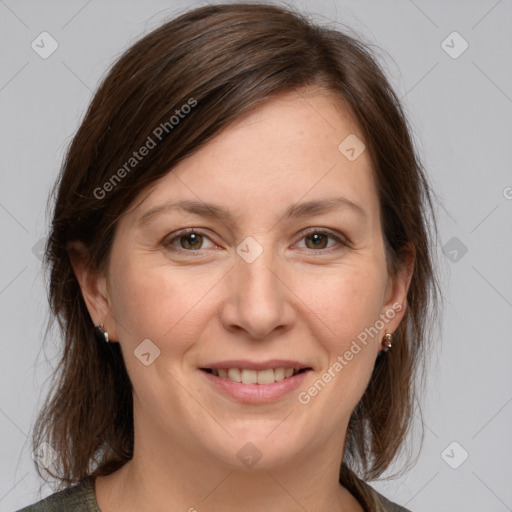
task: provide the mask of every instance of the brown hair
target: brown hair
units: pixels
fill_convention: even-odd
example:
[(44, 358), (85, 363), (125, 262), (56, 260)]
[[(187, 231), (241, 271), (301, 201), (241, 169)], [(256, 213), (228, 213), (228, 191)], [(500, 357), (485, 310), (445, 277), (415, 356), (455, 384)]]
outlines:
[[(58, 452), (58, 460), (47, 472), (67, 485), (90, 476), (106, 475), (118, 469), (133, 456), (132, 388), (118, 344), (98, 343), (66, 247), (70, 241), (81, 240), (88, 249), (91, 268), (105, 270), (116, 223), (140, 192), (214, 137), (231, 122), (280, 93), (314, 85), (337, 95), (350, 109), (363, 134), (372, 162), (378, 189), (389, 270), (394, 275), (401, 267), (403, 250), (414, 246), (416, 259), (408, 295), (406, 316), (394, 336), (393, 351), (379, 358), (366, 391), (351, 416), (339, 482), (350, 486), (356, 472), (366, 479), (376, 478), (388, 467), (402, 445), (412, 419), (416, 397), (415, 378), (424, 361), (430, 315), (438, 287), (432, 261), (435, 225), (429, 226), (426, 213), (432, 213), (431, 194), (421, 165), (416, 155), (401, 104), (366, 45), (340, 31), (317, 25), (290, 9), (273, 5), (236, 3), (204, 6), (171, 20), (138, 41), (117, 61), (101, 84), (69, 148), (55, 192), (53, 218), (45, 259), (49, 272), (49, 298), (52, 312), (64, 334), (64, 345), (54, 387), (35, 424), (33, 442), (35, 447), (45, 440)], [(142, 160), (130, 161), (135, 151), (148, 143), (148, 136), (158, 144)]]

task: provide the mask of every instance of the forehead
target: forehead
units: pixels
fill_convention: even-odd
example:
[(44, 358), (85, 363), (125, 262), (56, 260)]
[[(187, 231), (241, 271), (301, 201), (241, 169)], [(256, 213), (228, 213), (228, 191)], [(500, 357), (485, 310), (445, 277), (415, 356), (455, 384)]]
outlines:
[(148, 190), (136, 208), (136, 215), (161, 203), (176, 199), (185, 199), (221, 204), (239, 216), (243, 216), (275, 210), (280, 210), (301, 200), (314, 200), (341, 195), (358, 204), (363, 203), (369, 214), (378, 214), (378, 202), (369, 155), (364, 150), (356, 160), (350, 160), (340, 149), (340, 144), (349, 137), (355, 137), (362, 142), (363, 138), (359, 128), (342, 101), (332, 94), (307, 91), (294, 91), (270, 100), (248, 114), (238, 119), (191, 156), (181, 162)]

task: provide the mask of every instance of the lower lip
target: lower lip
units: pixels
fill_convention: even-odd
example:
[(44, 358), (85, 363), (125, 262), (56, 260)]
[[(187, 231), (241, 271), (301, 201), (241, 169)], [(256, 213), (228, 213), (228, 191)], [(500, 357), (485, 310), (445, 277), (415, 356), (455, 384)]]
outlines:
[(303, 381), (310, 370), (304, 371), (295, 375), (273, 383), (264, 385), (258, 384), (246, 384), (235, 382), (227, 378), (216, 376), (203, 370), (199, 370), (208, 380), (217, 389), (238, 401), (245, 403), (251, 403), (255, 404), (273, 402), (297, 389)]

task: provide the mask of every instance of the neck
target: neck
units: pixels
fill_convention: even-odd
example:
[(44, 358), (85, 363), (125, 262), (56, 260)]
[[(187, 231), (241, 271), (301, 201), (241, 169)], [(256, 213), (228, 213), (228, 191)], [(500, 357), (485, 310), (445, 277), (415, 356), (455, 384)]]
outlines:
[(99, 507), (103, 512), (151, 510), (156, 512), (174, 510), (193, 512), (207, 510), (211, 512), (260, 512), (264, 510), (278, 510), (282, 512), (291, 512), (299, 509), (313, 511), (327, 510), (362, 511), (361, 507), (352, 495), (339, 484), (339, 467), (343, 449), (334, 450), (333, 446), (344, 447), (340, 439), (326, 440), (320, 445), (306, 450), (285, 464), (264, 462), (264, 457), (251, 468), (241, 468), (211, 455), (195, 451), (193, 446), (169, 441), (170, 437), (143, 429), (148, 435), (138, 436), (136, 428), (134, 457), (119, 470), (106, 477), (98, 477), (96, 484), (96, 494)]

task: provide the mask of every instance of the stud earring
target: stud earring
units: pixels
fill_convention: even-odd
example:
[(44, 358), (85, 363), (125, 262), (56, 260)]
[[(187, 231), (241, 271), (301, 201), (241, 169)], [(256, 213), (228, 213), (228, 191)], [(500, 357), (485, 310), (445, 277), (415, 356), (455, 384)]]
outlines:
[(98, 339), (99, 339), (108, 343), (109, 343), (109, 337), (108, 333), (101, 324), (99, 324), (95, 326), (95, 333)]
[(383, 348), (382, 352), (387, 353), (392, 347), (392, 334), (388, 333), (384, 335), (383, 342)]

